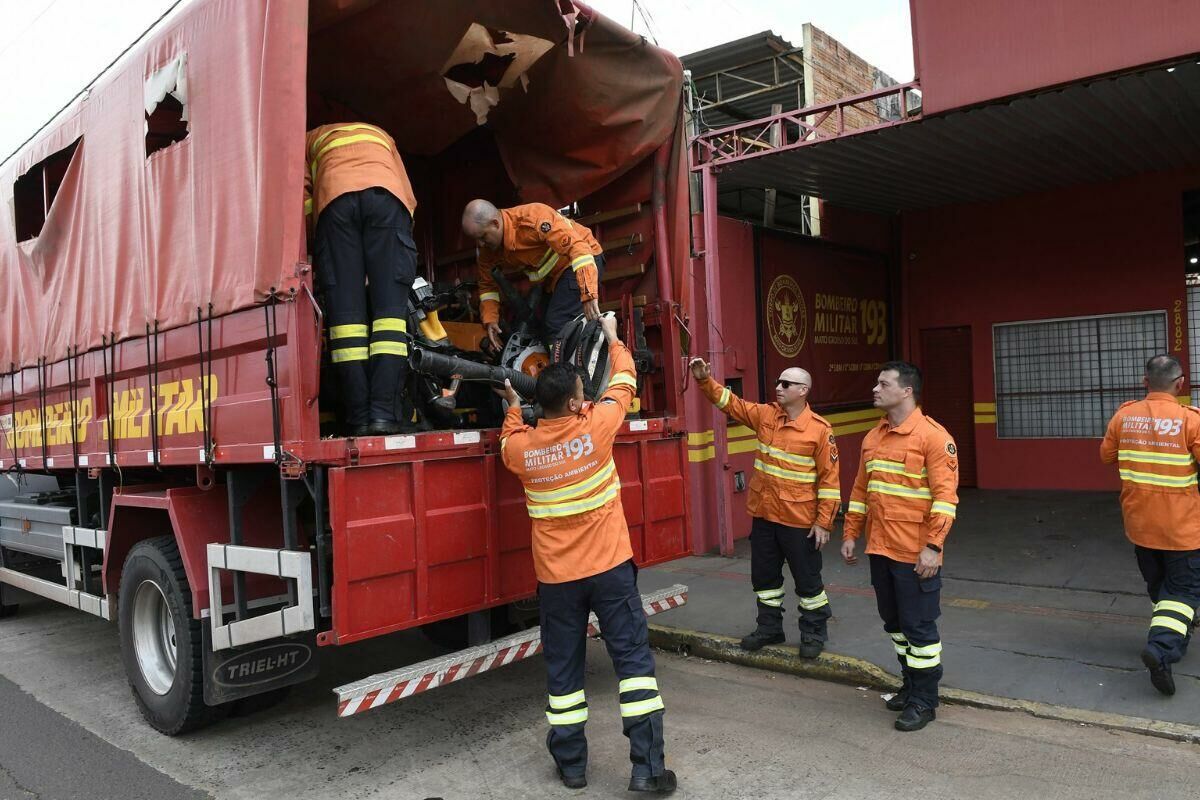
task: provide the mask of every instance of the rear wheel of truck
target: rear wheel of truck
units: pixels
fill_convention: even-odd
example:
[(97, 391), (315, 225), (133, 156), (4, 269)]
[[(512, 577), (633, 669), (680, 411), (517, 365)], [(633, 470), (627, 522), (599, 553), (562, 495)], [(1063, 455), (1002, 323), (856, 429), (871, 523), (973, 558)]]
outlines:
[(191, 594), (177, 545), (171, 536), (143, 540), (133, 547), (124, 564), (118, 604), (122, 660), (134, 696), (143, 716), (152, 727), (167, 735), (178, 735), (203, 726), (217, 717), (219, 710), (205, 705), (203, 697), (203, 664), (201, 622), (191, 616)]

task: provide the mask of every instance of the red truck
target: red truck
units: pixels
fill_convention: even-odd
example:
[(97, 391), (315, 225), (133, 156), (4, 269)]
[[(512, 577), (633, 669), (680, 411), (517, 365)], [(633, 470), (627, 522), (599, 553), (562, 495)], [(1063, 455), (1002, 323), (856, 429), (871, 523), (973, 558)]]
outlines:
[[(0, 477), (55, 476), (58, 490), (25, 490), (0, 504), (0, 615), (16, 612), (15, 587), (118, 622), (123, 660), (134, 695), (148, 723), (168, 735), (194, 729), (239, 703), (260, 702), (315, 674), (317, 646), (338, 646), (414, 627), (472, 646), (460, 654), (339, 689), (339, 712), (347, 716), (538, 652), (537, 630), (520, 630), (536, 591), (524, 494), (500, 463), (486, 384), (455, 396), (462, 374), (419, 375), (412, 391), (441, 387), (438, 424), (408, 435), (354, 438), (330, 433), (338, 386), (322, 380), (323, 319), (306, 242), (303, 206), (304, 130), (319, 124), (360, 120), (382, 126), (398, 141), (418, 197), (414, 231), (427, 308), (414, 307), (434, 353), (491, 369), (470, 288), (476, 277), (474, 252), (458, 231), (460, 211), (470, 197), (550, 204), (590, 226), (607, 253), (602, 297), (639, 359), (638, 407), (627, 422), (615, 454), (636, 559), (645, 565), (691, 553), (684, 418), (687, 335), (688, 200), (680, 67), (677, 59), (573, 0), (458, 1), (294, 0), (233, 3), (197, 0), (154, 30), (0, 169), (0, 194), (14, 211), (0, 228)], [(680, 587), (646, 600), (651, 612), (683, 602)]]

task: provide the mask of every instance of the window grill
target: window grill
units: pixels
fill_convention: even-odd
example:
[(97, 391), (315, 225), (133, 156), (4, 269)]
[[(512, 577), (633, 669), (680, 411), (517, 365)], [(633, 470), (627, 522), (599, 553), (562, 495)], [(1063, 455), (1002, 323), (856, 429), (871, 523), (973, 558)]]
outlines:
[(1114, 411), (1124, 402), (1145, 396), (1142, 381), (1146, 359), (1166, 351), (1166, 319), (1164, 311), (1134, 313), (1003, 324), (993, 326), (997, 437), (1002, 438), (1101, 438)]

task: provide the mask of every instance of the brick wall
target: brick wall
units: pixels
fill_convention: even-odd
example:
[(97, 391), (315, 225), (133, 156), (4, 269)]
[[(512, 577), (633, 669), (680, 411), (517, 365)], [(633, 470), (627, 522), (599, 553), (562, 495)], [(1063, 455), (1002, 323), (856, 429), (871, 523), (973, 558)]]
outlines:
[[(896, 84), (895, 80), (851, 51), (846, 46), (811, 24), (805, 24), (803, 28), (803, 53), (805, 65), (805, 106), (817, 105)], [(886, 119), (899, 117), (899, 98), (890, 98), (845, 109), (845, 121), (847, 128), (864, 127)], [(820, 127), (823, 134), (835, 133), (835, 121), (831, 118)]]

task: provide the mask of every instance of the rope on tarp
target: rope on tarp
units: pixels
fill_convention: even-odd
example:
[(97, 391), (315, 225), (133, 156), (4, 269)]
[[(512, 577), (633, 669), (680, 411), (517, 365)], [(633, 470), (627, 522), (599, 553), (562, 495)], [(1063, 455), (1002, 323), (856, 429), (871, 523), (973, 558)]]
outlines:
[(115, 331), (109, 336), (102, 335), (102, 366), (106, 389), (107, 399), (106, 422), (108, 463), (111, 467), (116, 465), (114, 446), (115, 380), (115, 372), (116, 342)]
[(73, 360), (78, 357), (78, 348), (68, 346), (66, 360), (68, 387), (68, 401), (70, 408), (70, 431), (73, 461), (73, 469), (79, 470), (79, 456), (77, 428), (78, 424), (79, 402), (78, 392), (75, 384), (79, 374), (78, 366)]
[(269, 301), (263, 305), (265, 317), (267, 344), (265, 357), (267, 370), (266, 381), (270, 391), (274, 450), (274, 462), (278, 465), (282, 460), (281, 433), (281, 424), (278, 403), (278, 390), (277, 369), (275, 349), (275, 338), (278, 332), (278, 326), (276, 314), (277, 300), (274, 287), (272, 287)]
[(158, 418), (158, 323), (155, 319), (152, 333), (150, 322), (146, 323), (147, 377), (149, 395), (152, 457), (155, 469), (160, 469)]
[(48, 441), (46, 421), (46, 405), (47, 393), (45, 387), (45, 377), (48, 370), (48, 366), (45, 357), (39, 357), (37, 362), (38, 374), (38, 410), (39, 424), (41, 436), (40, 441), (42, 456), (42, 468), (45, 469), (48, 457)]
[(206, 466), (211, 468), (214, 460), (213, 449), (210, 388), (212, 377), (212, 303), (208, 305), (207, 332), (207, 349), (205, 345), (205, 320), (202, 306), (197, 306), (197, 319), (198, 351), (200, 371), (200, 389), (203, 423), (204, 458)]

